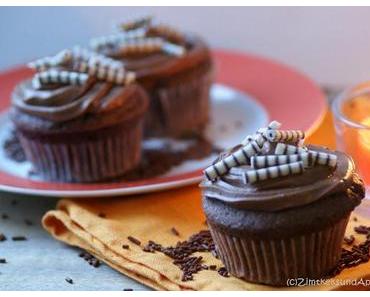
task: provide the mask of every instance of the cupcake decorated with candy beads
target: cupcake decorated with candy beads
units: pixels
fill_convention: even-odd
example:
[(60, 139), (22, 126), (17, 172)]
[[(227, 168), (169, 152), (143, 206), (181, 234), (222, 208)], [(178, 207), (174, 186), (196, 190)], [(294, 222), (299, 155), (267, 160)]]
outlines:
[(209, 91), (213, 76), (213, 64), (210, 52), (205, 42), (198, 36), (181, 32), (166, 25), (156, 23), (152, 18), (148, 17), (121, 24), (117, 33), (93, 39), (90, 44), (93, 50), (123, 62), (128, 69), (136, 72), (138, 81), (147, 91), (150, 97), (149, 109), (145, 119), (145, 136), (178, 137), (202, 134), (209, 118)]
[(364, 184), (356, 173), (354, 164), (351, 158), (343, 153), (318, 146), (304, 144), (304, 132), (295, 130), (280, 130), (280, 124), (274, 120), (265, 128), (261, 128), (253, 135), (248, 136), (240, 145), (223, 154), (210, 166), (206, 169), (204, 179), (201, 184), (203, 199), (203, 207), (211, 233), (222, 261), (230, 273), (247, 281), (286, 287), (288, 279), (297, 278), (321, 279), (327, 276), (335, 267), (341, 255), (341, 248), (347, 223), (351, 213), (364, 197)]
[(11, 118), (14, 124), (19, 138), (28, 160), (32, 163), (34, 171), (44, 179), (53, 181), (74, 182), (94, 182), (113, 178), (121, 175), (134, 168), (140, 162), (144, 114), (147, 110), (148, 100), (146, 93), (135, 81), (135, 73), (126, 70), (122, 63), (83, 49), (76, 48), (72, 50), (65, 50), (54, 56), (43, 58), (29, 64), (36, 71), (33, 78), (20, 83), (15, 89), (12, 96)]

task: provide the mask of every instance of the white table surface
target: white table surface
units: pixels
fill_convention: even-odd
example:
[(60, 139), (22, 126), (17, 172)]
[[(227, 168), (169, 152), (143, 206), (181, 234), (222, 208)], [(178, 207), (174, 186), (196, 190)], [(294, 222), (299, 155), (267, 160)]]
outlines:
[[(6, 236), (7, 240), (0, 243), (0, 258), (6, 258), (7, 264), (0, 264), (0, 290), (116, 290), (120, 291), (127, 287), (136, 290), (148, 290), (149, 288), (117, 272), (104, 264), (97, 268), (91, 266), (79, 256), (80, 250), (66, 245), (53, 239), (42, 227), (40, 222), (43, 215), (47, 211), (55, 208), (57, 198), (31, 197), (16, 195), (0, 192), (0, 232)], [(28, 241), (12, 241), (11, 236), (26, 236)], [(64, 280), (68, 277), (72, 278), (74, 283), (70, 284)], [(33, 225), (29, 226), (23, 221), (26, 219), (32, 221)], [(2, 219), (3, 212), (8, 215), (9, 219)], [(13, 199), (18, 203), (13, 205)]]

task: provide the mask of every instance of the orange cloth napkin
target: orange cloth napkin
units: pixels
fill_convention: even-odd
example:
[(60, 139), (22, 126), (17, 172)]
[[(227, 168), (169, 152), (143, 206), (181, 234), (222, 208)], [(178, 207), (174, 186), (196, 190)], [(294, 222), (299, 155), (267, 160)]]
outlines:
[[(225, 278), (219, 275), (216, 271), (204, 270), (194, 275), (194, 281), (181, 282), (181, 271), (172, 262), (173, 260), (161, 253), (145, 253), (142, 248), (130, 242), (127, 237), (132, 236), (138, 239), (145, 245), (150, 239), (165, 246), (175, 245), (178, 240), (186, 240), (189, 236), (206, 228), (205, 219), (201, 207), (200, 192), (197, 186), (190, 186), (185, 188), (152, 194), (128, 197), (93, 199), (63, 199), (58, 202), (57, 209), (46, 213), (43, 219), (43, 226), (55, 238), (73, 246), (77, 246), (86, 250), (115, 269), (128, 276), (157, 290), (274, 290), (278, 288), (249, 283), (233, 277)], [(370, 262), (344, 271), (334, 279), (358, 279), (362, 277), (370, 278)], [(324, 145), (333, 146), (333, 138), (327, 137), (331, 132), (330, 116), (327, 115), (319, 132), (312, 136), (310, 142), (317, 143), (321, 138), (320, 133), (326, 136)], [(326, 290), (343, 288), (339, 281), (312, 287), (299, 287), (290, 289), (309, 289)], [(211, 265), (223, 266), (221, 262), (208, 253), (202, 253), (205, 263)], [(347, 234), (353, 234), (353, 226), (363, 224), (370, 225), (370, 222), (363, 219), (356, 215), (358, 219), (357, 223), (351, 219)], [(172, 226), (176, 228), (181, 235), (175, 236), (171, 231)], [(131, 247), (125, 250), (121, 247), (126, 243)], [(107, 217), (98, 216), (103, 212)]]

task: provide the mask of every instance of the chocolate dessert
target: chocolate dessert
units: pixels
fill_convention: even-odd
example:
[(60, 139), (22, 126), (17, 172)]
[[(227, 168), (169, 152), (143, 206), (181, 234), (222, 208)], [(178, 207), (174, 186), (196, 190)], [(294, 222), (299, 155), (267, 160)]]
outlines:
[(228, 271), (237, 277), (253, 282), (286, 287), (288, 279), (297, 278), (319, 279), (329, 274), (336, 266), (341, 256), (341, 247), (349, 216), (354, 208), (359, 205), (364, 196), (364, 184), (356, 173), (352, 159), (343, 153), (316, 146), (303, 146), (304, 132), (292, 130), (279, 130), (280, 124), (273, 121), (268, 127), (258, 130), (256, 134), (249, 136), (238, 146), (229, 152), (223, 154), (215, 163), (205, 170), (205, 178), (201, 184), (203, 195), (203, 206), (211, 232), (220, 256)]
[(150, 97), (150, 107), (145, 119), (145, 133), (146, 137), (157, 136), (181, 137), (201, 134), (207, 124), (209, 116), (209, 91), (213, 78), (213, 65), (210, 52), (204, 41), (196, 35), (183, 33), (165, 25), (157, 24), (150, 18), (145, 18), (121, 25), (118, 33), (94, 39), (91, 43), (92, 48), (96, 51), (123, 62), (128, 69), (136, 72), (138, 81), (147, 91)]
[(148, 105), (147, 95), (141, 87), (134, 83), (135, 77), (134, 73), (126, 71), (122, 63), (113, 60), (82, 49), (61, 51), (58, 55), (41, 59), (31, 64), (37, 71), (31, 80), (27, 80), (18, 85), (14, 91), (12, 97), (11, 119), (15, 125), (16, 131), (27, 158), (32, 164), (35, 170), (43, 179), (55, 181), (74, 182), (88, 182), (101, 181), (122, 175), (137, 166), (141, 158), (141, 149), (143, 117)]

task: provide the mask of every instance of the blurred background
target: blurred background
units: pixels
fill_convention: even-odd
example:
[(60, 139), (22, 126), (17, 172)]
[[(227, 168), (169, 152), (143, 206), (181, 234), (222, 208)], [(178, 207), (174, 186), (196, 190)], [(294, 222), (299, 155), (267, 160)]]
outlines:
[(8, 68), (14, 65), (24, 63), (36, 57), (52, 54), (59, 50), (76, 44), (85, 45), (91, 37), (110, 33), (114, 24), (133, 17), (151, 14), (168, 23), (182, 29), (197, 32), (205, 37), (212, 47), (233, 49), (270, 57), (303, 71), (317, 82), (332, 87), (341, 87), (358, 81), (370, 79), (370, 7), (212, 7), (63, 7), (0, 7), (0, 34), (2, 38), (0, 45), (0, 70)]

